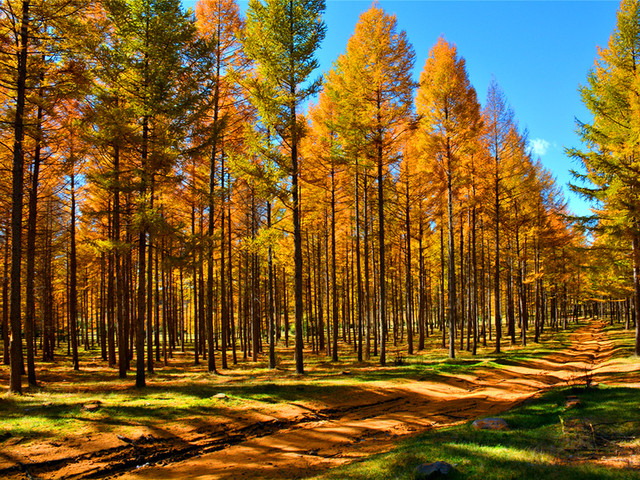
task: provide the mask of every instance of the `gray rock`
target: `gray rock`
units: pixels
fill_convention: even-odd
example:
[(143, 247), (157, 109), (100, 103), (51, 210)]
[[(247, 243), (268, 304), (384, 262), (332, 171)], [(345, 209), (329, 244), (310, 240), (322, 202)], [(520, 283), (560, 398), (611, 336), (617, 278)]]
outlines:
[(228, 398), (226, 394), (222, 393), (218, 393), (213, 396), (213, 398), (222, 399), (226, 399)]
[(82, 410), (85, 411), (90, 412), (94, 412), (100, 409), (100, 403), (98, 402), (94, 402), (96, 403), (92, 403), (83, 405)]
[(490, 418), (478, 419), (473, 422), (472, 425), (475, 429), (500, 430), (508, 430), (509, 426), (505, 420), (501, 418)]
[(421, 480), (426, 479), (435, 479), (444, 477), (450, 474), (454, 469), (452, 465), (448, 463), (440, 461), (437, 461), (433, 463), (427, 463), (419, 465), (415, 468), (416, 478)]

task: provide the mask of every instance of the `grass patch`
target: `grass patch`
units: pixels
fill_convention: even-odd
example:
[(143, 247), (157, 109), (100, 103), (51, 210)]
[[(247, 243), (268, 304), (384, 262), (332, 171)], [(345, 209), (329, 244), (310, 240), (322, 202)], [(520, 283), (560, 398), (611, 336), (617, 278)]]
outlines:
[[(640, 479), (640, 471), (598, 462), (603, 459), (633, 454), (638, 451), (640, 432), (640, 411), (637, 407), (639, 389), (625, 388), (589, 388), (573, 387), (552, 391), (502, 415), (512, 429), (507, 431), (494, 431), (476, 430), (469, 423), (455, 427), (425, 433), (403, 442), (391, 452), (370, 457), (365, 460), (329, 471), (315, 478), (319, 480), (341, 479), (345, 480), (414, 479), (416, 466), (422, 463), (429, 463), (439, 460), (454, 464), (457, 472), (446, 478), (473, 480), (537, 478), (550, 478), (566, 480), (603, 479)], [(579, 406), (571, 408), (565, 406), (568, 395), (580, 398)]]
[[(381, 368), (373, 355), (370, 361), (358, 362), (352, 345), (340, 343), (340, 362), (330, 362), (324, 354), (305, 353), (305, 376), (297, 376), (295, 372), (292, 348), (277, 347), (278, 369), (268, 371), (266, 355), (260, 355), (258, 363), (242, 361), (217, 375), (207, 374), (205, 362), (194, 366), (191, 352), (174, 352), (167, 365), (157, 362), (155, 372), (147, 377), (147, 388), (135, 390), (133, 372), (125, 379), (117, 379), (117, 369), (107, 367), (100, 358), (98, 350), (80, 350), (80, 371), (73, 371), (63, 343), (54, 362), (37, 362), (38, 388), (27, 388), (25, 379), (25, 396), (15, 396), (0, 392), (0, 435), (39, 440), (53, 440), (96, 432), (115, 432), (122, 428), (144, 425), (155, 428), (168, 428), (172, 425), (196, 424), (205, 423), (213, 428), (228, 421), (230, 417), (244, 416), (248, 421), (277, 411), (282, 405), (295, 404), (309, 408), (338, 407), (336, 398), (353, 398), (366, 389), (377, 388), (376, 382), (400, 384), (417, 381), (456, 382), (455, 377), (473, 376), (477, 370), (502, 369), (535, 362), (551, 354), (561, 354), (578, 325), (570, 324), (566, 331), (545, 330), (538, 345), (530, 341), (526, 347), (503, 343), (503, 353), (496, 354), (490, 338), (486, 347), (479, 346), (476, 357), (466, 350), (457, 350), (455, 360), (446, 359), (447, 351), (441, 347), (441, 336), (428, 337), (424, 350), (405, 356), (407, 345), (388, 346), (389, 358), (402, 357), (402, 363)], [(0, 387), (6, 392), (9, 376), (9, 367), (0, 364)], [(102, 402), (97, 412), (83, 411), (82, 406), (96, 401)], [(216, 393), (224, 393), (228, 398), (216, 399)]]

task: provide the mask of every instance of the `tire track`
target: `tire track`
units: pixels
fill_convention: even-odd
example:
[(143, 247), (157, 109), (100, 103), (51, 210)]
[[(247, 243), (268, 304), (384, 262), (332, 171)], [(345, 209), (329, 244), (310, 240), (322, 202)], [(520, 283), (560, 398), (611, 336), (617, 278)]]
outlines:
[(161, 463), (167, 465), (205, 454), (219, 451), (255, 438), (265, 437), (288, 429), (299, 428), (312, 422), (323, 422), (331, 420), (339, 420), (347, 415), (355, 414), (361, 419), (369, 418), (374, 414), (366, 414), (369, 410), (400, 403), (403, 397), (394, 397), (374, 402), (335, 408), (320, 409), (289, 419), (276, 419), (259, 422), (218, 434), (213, 438), (188, 442), (179, 437), (157, 438), (151, 435), (141, 437), (135, 440), (118, 436), (126, 445), (110, 448), (76, 456), (34, 463), (18, 463), (11, 467), (0, 469), (0, 479), (17, 474), (22, 474), (29, 478), (37, 478), (44, 474), (51, 474), (65, 467), (72, 466), (81, 472), (63, 477), (71, 480), (90, 479), (100, 479)]

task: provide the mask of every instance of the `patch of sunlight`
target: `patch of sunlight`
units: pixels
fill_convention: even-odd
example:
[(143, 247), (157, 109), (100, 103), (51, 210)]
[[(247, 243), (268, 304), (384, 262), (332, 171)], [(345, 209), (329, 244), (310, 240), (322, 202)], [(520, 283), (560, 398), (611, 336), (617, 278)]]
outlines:
[(640, 449), (640, 438), (634, 438), (634, 439), (623, 441), (619, 443), (619, 446), (623, 448), (627, 448), (635, 450)]
[(528, 450), (500, 445), (494, 446), (489, 446), (474, 444), (464, 444), (451, 442), (442, 444), (442, 446), (447, 447), (461, 451), (465, 451), (471, 454), (480, 455), (492, 460), (501, 461), (507, 460), (525, 462), (536, 464), (549, 464), (555, 462), (555, 457), (547, 453), (536, 450)]

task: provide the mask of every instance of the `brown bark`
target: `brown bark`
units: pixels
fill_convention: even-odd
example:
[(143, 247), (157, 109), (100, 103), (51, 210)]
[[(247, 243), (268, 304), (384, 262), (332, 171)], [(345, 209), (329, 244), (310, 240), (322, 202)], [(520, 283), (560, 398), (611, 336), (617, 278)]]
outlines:
[(376, 140), (377, 144), (377, 173), (378, 195), (378, 220), (379, 276), (379, 315), (381, 330), (379, 339), (380, 343), (380, 365), (385, 367), (386, 363), (387, 318), (386, 278), (386, 261), (384, 207), (384, 188), (383, 165), (383, 143), (381, 121), (380, 117), (381, 113), (381, 92), (377, 91), (378, 130)]
[[(31, 188), (29, 194), (27, 238), (27, 247), (26, 254), (27, 258), (26, 271), (26, 307), (25, 330), (27, 357), (27, 369), (28, 383), (33, 386), (37, 385), (35, 369), (34, 348), (35, 316), (35, 291), (34, 287), (35, 277), (36, 239), (39, 172), (41, 160), (41, 138), (43, 114), (43, 107), (38, 104), (37, 113), (34, 156), (32, 168)], [(41, 99), (44, 92), (41, 86), (39, 94)], [(44, 75), (40, 75), (40, 83), (44, 81)]]
[(23, 368), (21, 321), (21, 267), (22, 245), (22, 226), (24, 155), (23, 147), (24, 133), (24, 113), (26, 93), (27, 61), (27, 54), (29, 35), (29, 14), (30, 0), (23, 0), (20, 33), (18, 42), (17, 62), (18, 66), (16, 88), (17, 86), (16, 107), (14, 125), (14, 139), (12, 177), (11, 247), (12, 251), (11, 260), (11, 278), (10, 323), (11, 328), (10, 351), (11, 366), (10, 373), (10, 392), (21, 394), (22, 388), (21, 380)]
[(640, 236), (636, 233), (633, 238), (633, 247), (634, 293), (635, 324), (635, 355), (640, 357)]
[(10, 267), (9, 254), (10, 249), (9, 234), (10, 230), (8, 225), (5, 230), (4, 258), (3, 275), (3, 291), (2, 295), (3, 301), (2, 329), (3, 345), (3, 362), (6, 366), (10, 364), (9, 332), (9, 271)]
[(448, 308), (449, 326), (449, 358), (455, 358), (455, 342), (456, 320), (456, 289), (454, 232), (453, 217), (453, 198), (452, 175), (452, 162), (449, 139), (447, 139), (447, 165), (446, 169), (447, 185), (447, 203), (448, 225), (448, 282), (449, 304)]
[(75, 178), (73, 153), (72, 152), (71, 167), (71, 214), (70, 237), (70, 263), (69, 304), (70, 322), (69, 329), (71, 345), (73, 365), (73, 370), (79, 370), (78, 348), (77, 327), (78, 308), (77, 303), (77, 266), (76, 243), (76, 210), (75, 187)]
[(355, 212), (356, 234), (356, 253), (357, 287), (357, 310), (358, 332), (358, 337), (357, 356), (358, 362), (362, 362), (363, 358), (363, 301), (362, 282), (361, 263), (360, 240), (360, 218), (359, 195), (359, 178), (358, 157), (355, 158)]
[(407, 332), (408, 354), (412, 356), (414, 347), (413, 342), (413, 288), (411, 266), (412, 261), (411, 250), (410, 195), (409, 194), (409, 174), (407, 171), (405, 198), (405, 219), (406, 253), (406, 274), (405, 278), (406, 298), (406, 324)]

